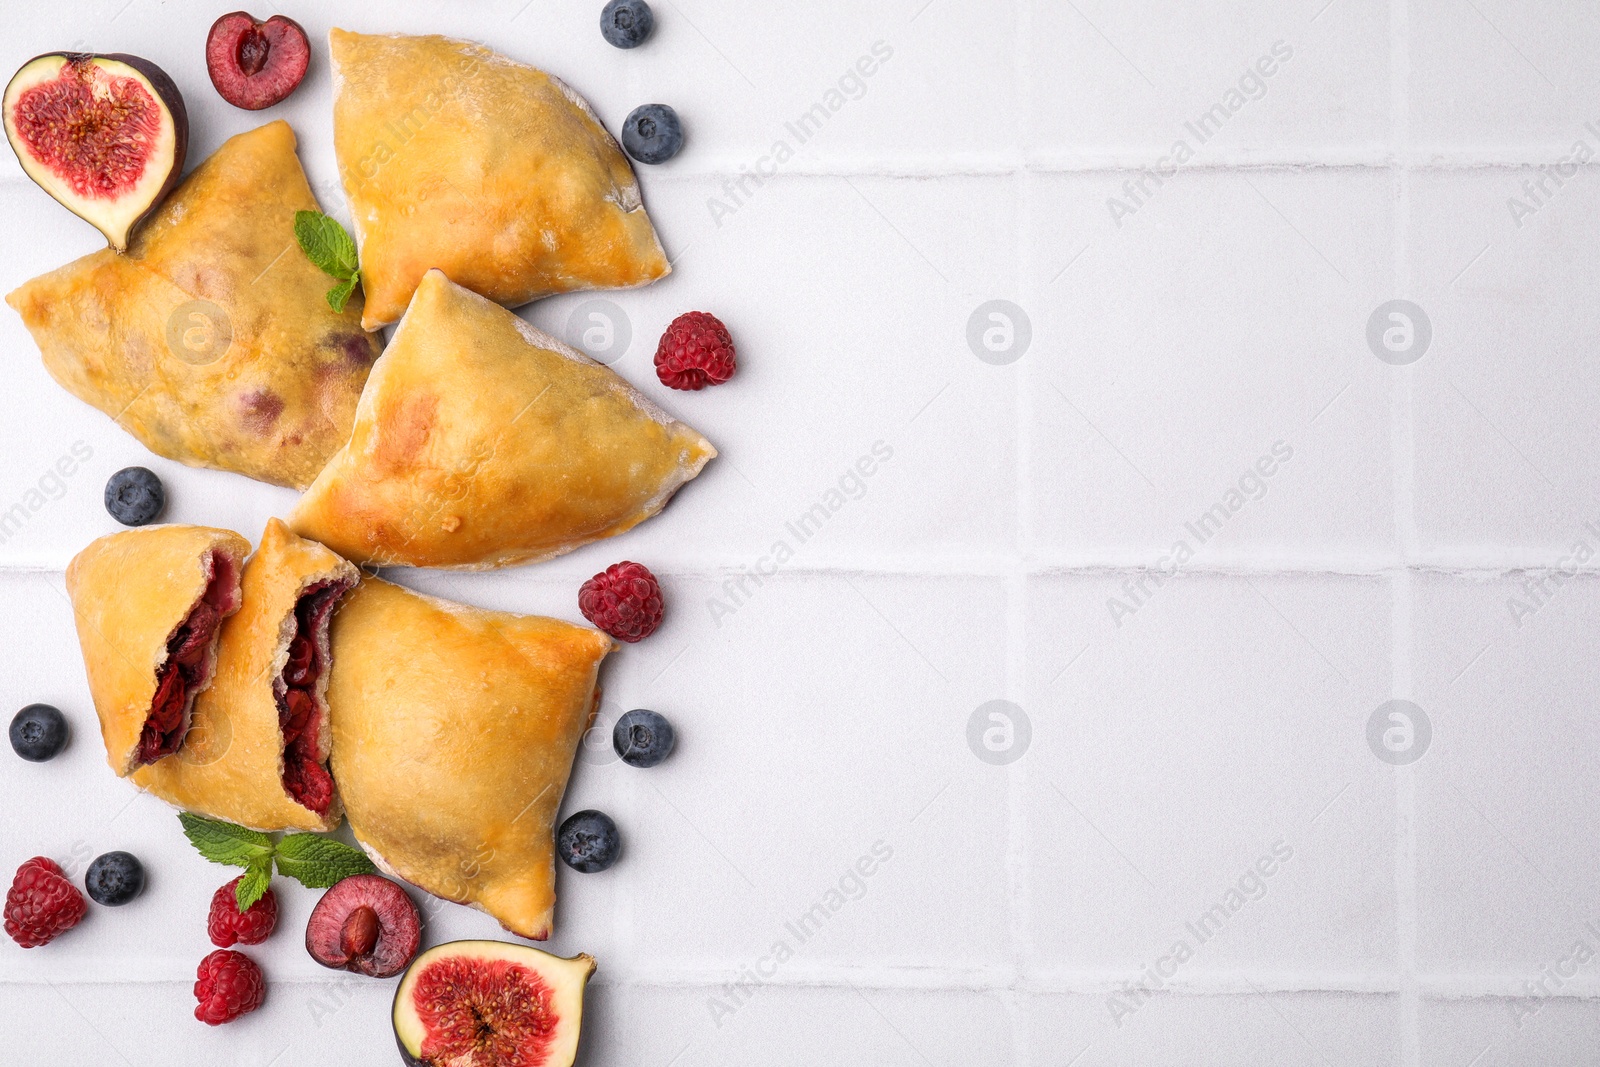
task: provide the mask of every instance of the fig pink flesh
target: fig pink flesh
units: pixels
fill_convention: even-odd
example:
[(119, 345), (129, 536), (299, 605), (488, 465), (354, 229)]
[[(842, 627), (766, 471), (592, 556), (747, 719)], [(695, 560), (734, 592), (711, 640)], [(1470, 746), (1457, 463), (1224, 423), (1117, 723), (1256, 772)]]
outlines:
[(497, 1053), (499, 1062), (543, 1063), (560, 1021), (553, 1008), (554, 990), (535, 970), (503, 960), (478, 960), (462, 957), (446, 957), (429, 966), (417, 979), (413, 996), (415, 1008), (427, 1031), (421, 1052), (427, 1062), (471, 1062), (476, 1050), (487, 1048)]
[(134, 78), (107, 74), (89, 57), (66, 62), (57, 78), (28, 88), (17, 99), (15, 121), (18, 134), (30, 152), (70, 187), (76, 195), (93, 199), (113, 199), (135, 185), (144, 172), (160, 134), (161, 108), (144, 85)]

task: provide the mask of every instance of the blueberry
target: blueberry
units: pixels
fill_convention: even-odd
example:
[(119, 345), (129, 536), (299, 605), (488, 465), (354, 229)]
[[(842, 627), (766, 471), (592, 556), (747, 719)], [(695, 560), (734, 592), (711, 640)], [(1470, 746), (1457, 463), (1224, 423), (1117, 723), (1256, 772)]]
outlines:
[(108, 480), (105, 490), (104, 501), (107, 510), (116, 521), (130, 527), (146, 525), (159, 515), (165, 505), (165, 495), (161, 480), (151, 471), (142, 467), (130, 467), (119, 471)]
[(662, 163), (674, 157), (682, 148), (684, 137), (677, 114), (671, 106), (660, 104), (647, 104), (634, 109), (625, 120), (622, 130), (622, 142), (629, 155), (641, 163), (650, 164)]
[(622, 760), (632, 766), (643, 768), (655, 766), (664, 760), (674, 748), (675, 732), (670, 722), (655, 711), (637, 709), (626, 713), (617, 722), (613, 731), (613, 746)]
[(600, 22), (603, 36), (607, 42), (618, 48), (631, 49), (643, 43), (651, 34), (654, 24), (653, 12), (646, 0), (610, 0), (603, 9)]
[(620, 851), (621, 841), (616, 825), (610, 817), (596, 810), (583, 810), (572, 815), (561, 824), (557, 836), (557, 851), (567, 865), (582, 873), (595, 873), (609, 868), (616, 860)]
[(100, 855), (89, 866), (85, 881), (88, 894), (97, 903), (107, 906), (120, 906), (134, 899), (145, 886), (145, 873), (142, 864), (134, 855), (124, 851), (114, 851)]
[(32, 704), (21, 709), (14, 717), (10, 725), (9, 735), (12, 746), (18, 756), (31, 762), (45, 762), (60, 754), (67, 744), (69, 733), (67, 721), (59, 709), (46, 704)]

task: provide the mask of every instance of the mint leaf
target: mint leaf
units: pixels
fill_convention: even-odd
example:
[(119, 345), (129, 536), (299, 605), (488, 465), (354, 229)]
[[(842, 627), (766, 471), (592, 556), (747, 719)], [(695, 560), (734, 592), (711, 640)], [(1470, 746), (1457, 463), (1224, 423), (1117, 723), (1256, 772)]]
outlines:
[(269, 862), (273, 852), (273, 843), (266, 834), (225, 822), (183, 812), (178, 815), (185, 834), (201, 855), (212, 862), (235, 866), (250, 867), (262, 862)]
[(257, 862), (253, 862), (236, 887), (236, 901), (241, 915), (262, 897), (270, 886), (272, 864), (270, 858), (264, 858)]
[(307, 257), (320, 269), (334, 278), (348, 280), (354, 277), (358, 268), (356, 244), (341, 224), (327, 215), (313, 211), (296, 211), (294, 227), (296, 238)]
[(376, 869), (364, 852), (334, 839), (311, 833), (296, 833), (285, 836), (278, 844), (276, 860), (278, 873), (297, 879), (307, 887), (326, 888), (351, 875), (374, 873)]
[(326, 299), (334, 312), (342, 314), (349, 299), (360, 280), (359, 270), (346, 280), (341, 282), (326, 293)]
[(185, 812), (179, 816), (185, 834), (205, 858), (214, 862), (243, 867), (247, 870), (236, 888), (236, 901), (241, 913), (259, 900), (269, 887), (275, 862), (278, 873), (294, 878), (310, 888), (326, 888), (351, 875), (375, 873), (375, 868), (364, 852), (332, 838), (312, 833), (287, 834), (275, 843), (267, 834)]

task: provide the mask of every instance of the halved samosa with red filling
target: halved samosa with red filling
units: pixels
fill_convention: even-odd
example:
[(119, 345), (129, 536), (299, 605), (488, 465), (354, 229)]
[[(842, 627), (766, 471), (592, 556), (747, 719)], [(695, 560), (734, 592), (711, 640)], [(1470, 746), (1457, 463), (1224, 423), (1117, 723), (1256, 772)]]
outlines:
[(110, 766), (120, 777), (168, 758), (181, 747), (189, 730), (194, 701), (212, 684), (222, 623), (241, 606), (240, 574), (250, 543), (234, 532), (199, 526), (163, 525), (129, 530), (98, 539), (78, 554), (65, 572), (90, 690), (100, 722)]
[(244, 566), (241, 609), (222, 626), (214, 684), (196, 700), (187, 741), (176, 757), (136, 771), (132, 781), (158, 797), (187, 810), (262, 830), (330, 830), (343, 814), (327, 765), (331, 740), (326, 699), (331, 661), (328, 626), (338, 602), (360, 579), (356, 568), (323, 546), (293, 536), (279, 519), (269, 521), (257, 551)]
[(556, 818), (578, 745), (596, 709), (598, 666), (615, 644), (599, 631), (557, 620), (481, 609), (436, 599), (369, 577), (351, 594), (332, 625), (332, 649), (337, 664), (328, 693), (334, 735), (332, 765), (353, 834), (382, 869), (435, 895), (484, 910), (520, 936), (541, 940), (549, 934), (554, 906), (554, 831)]

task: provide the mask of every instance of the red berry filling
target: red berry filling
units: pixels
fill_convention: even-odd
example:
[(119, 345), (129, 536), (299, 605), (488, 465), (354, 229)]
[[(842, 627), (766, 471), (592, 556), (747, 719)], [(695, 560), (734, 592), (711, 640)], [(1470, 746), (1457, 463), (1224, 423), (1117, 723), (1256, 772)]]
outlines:
[(214, 667), (213, 651), (222, 620), (237, 608), (239, 595), (237, 565), (231, 556), (213, 550), (206, 557), (205, 565), (209, 578), (206, 590), (167, 642), (167, 658), (158, 671), (157, 688), (150, 712), (144, 724), (135, 758), (138, 765), (148, 765), (177, 751), (184, 739), (194, 697), (206, 684)]
[(325, 581), (310, 586), (300, 597), (295, 607), (296, 630), (289, 646), (288, 660), (275, 688), (284, 743), (282, 780), (285, 790), (296, 802), (321, 816), (326, 816), (334, 796), (334, 781), (324, 765), (327, 758), (326, 711), (318, 686), (327, 669), (329, 620), (336, 603), (353, 584), (345, 581)]

